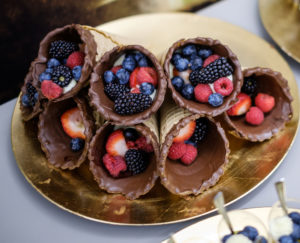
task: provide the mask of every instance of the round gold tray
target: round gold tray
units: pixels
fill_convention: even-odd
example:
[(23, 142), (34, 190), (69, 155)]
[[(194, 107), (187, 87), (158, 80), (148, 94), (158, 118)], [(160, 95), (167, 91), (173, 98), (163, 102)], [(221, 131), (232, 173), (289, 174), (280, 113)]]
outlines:
[(140, 40), (157, 55), (165, 51), (172, 43), (181, 38), (194, 37), (199, 36), (216, 38), (229, 45), (238, 56), (243, 66), (263, 66), (272, 68), (281, 72), (288, 80), (294, 100), (293, 104), (294, 114), (292, 121), (288, 123), (285, 129), (272, 139), (262, 143), (252, 143), (236, 139), (229, 135), (231, 153), (230, 158), (230, 166), (216, 186), (196, 197), (181, 198), (170, 193), (157, 182), (156, 186), (146, 195), (134, 201), (126, 200), (123, 196), (116, 194), (109, 194), (100, 190), (92, 178), (87, 165), (83, 165), (78, 169), (71, 171), (65, 171), (49, 166), (37, 140), (37, 131), (35, 122), (23, 124), (18, 102), (15, 108), (12, 120), (12, 147), (20, 169), (30, 184), (47, 199), (63, 209), (82, 217), (101, 222), (112, 224), (138, 225), (163, 224), (178, 222), (194, 218), (215, 211), (212, 200), (217, 191), (223, 191), (227, 205), (241, 198), (258, 186), (272, 174), (282, 161), (293, 141), (297, 132), (299, 116), (299, 101), (297, 84), (288, 65), (275, 49), (262, 39), (238, 27), (215, 19), (184, 13), (166, 13), (135, 16), (114, 21), (101, 26), (102, 30)]

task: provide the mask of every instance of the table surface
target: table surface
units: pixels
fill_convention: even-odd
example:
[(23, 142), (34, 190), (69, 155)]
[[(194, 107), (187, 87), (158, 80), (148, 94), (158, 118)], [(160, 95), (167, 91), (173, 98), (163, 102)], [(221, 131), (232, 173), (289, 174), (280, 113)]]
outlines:
[[(17, 165), (11, 148), (10, 129), (11, 116), (17, 99), (15, 99), (0, 106), (0, 131), (2, 135), (0, 139), (1, 162), (0, 169), (0, 242), (5, 243), (30, 242), (42, 242), (46, 243), (59, 242), (70, 242), (74, 243), (81, 242), (97, 243), (102, 242), (108, 243), (115, 242), (121, 243), (126, 242), (131, 242), (148, 243), (159, 242), (169, 237), (170, 234), (175, 232), (200, 220), (196, 219), (181, 223), (159, 226), (142, 226), (138, 227), (128, 226), (118, 226), (108, 225), (87, 220), (74, 215), (62, 210), (45, 199), (27, 182), (19, 170)], [(296, 150), (300, 145), (300, 135), (298, 134), (294, 143), (284, 161), (275, 173), (258, 188), (246, 196), (229, 207), (229, 209), (236, 209), (267, 206), (271, 206), (277, 199), (273, 183), (283, 177), (285, 177), (287, 186), (287, 193), (289, 197), (300, 198), (300, 192), (298, 187), (299, 179), (300, 164), (298, 160), (300, 156), (300, 150)], [(196, 13), (206, 16), (215, 17), (225, 21), (239, 26), (261, 37), (275, 45), (264, 29), (259, 16), (258, 1), (250, 0), (223, 0)], [(278, 47), (276, 47), (283, 56), (288, 62), (295, 76), (298, 83), (300, 82), (300, 73), (299, 64), (280, 51)]]

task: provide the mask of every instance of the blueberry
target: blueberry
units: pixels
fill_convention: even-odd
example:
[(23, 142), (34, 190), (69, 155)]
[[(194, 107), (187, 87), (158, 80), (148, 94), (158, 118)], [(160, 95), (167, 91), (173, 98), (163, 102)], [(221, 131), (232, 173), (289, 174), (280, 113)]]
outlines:
[(44, 72), (47, 73), (52, 74), (53, 70), (53, 68), (46, 68)]
[(26, 94), (25, 93), (22, 97), (22, 104), (24, 107), (28, 107), (31, 106), (31, 102), (28, 95)]
[(130, 73), (126, 70), (123, 68), (122, 68), (118, 70), (116, 74), (116, 78), (117, 77), (120, 84), (124, 84), (128, 83), (130, 77)]
[(182, 50), (183, 55), (188, 56), (193, 55), (191, 54), (196, 54), (197, 52), (196, 46), (192, 44), (189, 44), (185, 46)]
[(279, 242), (282, 243), (294, 243), (294, 241), (292, 237), (290, 236), (283, 236), (279, 238)]
[(221, 94), (217, 93), (214, 93), (210, 95), (208, 101), (208, 103), (215, 107), (217, 107), (223, 104), (223, 96)]
[(137, 62), (142, 58), (144, 57), (144, 54), (138, 51), (132, 54), (133, 55), (136, 62)]
[(227, 234), (229, 235), (225, 235), (222, 239), (222, 243), (224, 243), (233, 235), (231, 234)]
[(293, 226), (293, 231), (291, 235), (292, 236), (294, 240), (296, 240), (300, 239), (300, 225), (294, 223)]
[(260, 238), (260, 243), (268, 243), (267, 239), (264, 237), (263, 236), (259, 236)]
[(52, 58), (48, 60), (47, 65), (48, 68), (52, 68), (60, 65), (59, 59), (58, 61), (56, 58)]
[(123, 132), (123, 134), (126, 140), (129, 141), (136, 141), (139, 137), (139, 135), (137, 131), (133, 128), (126, 128)]
[(74, 152), (81, 151), (79, 150), (83, 149), (85, 141), (83, 139), (79, 138), (74, 138), (71, 140), (70, 147), (71, 145), (71, 150)]
[(243, 232), (247, 233), (243, 235), (247, 236), (250, 240), (254, 241), (258, 235), (258, 233), (257, 229), (251, 226), (247, 226), (243, 229), (242, 233)]
[(212, 55), (212, 50), (208, 49), (203, 48), (205, 49), (201, 49), (198, 51), (198, 55), (202, 58), (204, 59), (211, 55)]
[(183, 89), (184, 85), (184, 81), (180, 76), (176, 76), (172, 78), (172, 81), (171, 79), (172, 84), (177, 91), (181, 91)]
[(289, 216), (295, 224), (296, 224), (300, 225), (300, 214), (297, 212), (291, 212), (289, 215)]
[(190, 84), (185, 84), (182, 90), (182, 93), (183, 97), (189, 100), (193, 99), (194, 95), (194, 87)]
[(145, 57), (140, 58), (138, 61), (138, 66), (141, 67), (145, 67), (149, 66), (149, 64), (147, 58), (148, 57), (143, 56)]
[(140, 88), (140, 92), (143, 94), (147, 95), (151, 95), (154, 91), (155, 88), (154, 87), (151, 83), (147, 83), (145, 82), (141, 84), (139, 90)]
[(182, 56), (178, 53), (174, 53), (176, 54), (173, 54), (171, 61), (175, 66), (175, 63), (177, 60), (182, 58)]
[(197, 148), (197, 144), (194, 142), (190, 140), (187, 140), (183, 143), (188, 144), (189, 144)]
[(181, 59), (177, 59), (174, 64), (176, 69), (179, 71), (183, 71), (187, 70), (189, 63), (188, 59), (184, 58), (179, 58)]
[(104, 80), (107, 84), (113, 82), (115, 79), (116, 78), (114, 73), (112, 71), (108, 70), (106, 71), (105, 71), (103, 76), (104, 78)]
[(51, 74), (44, 72), (40, 74), (39, 77), (39, 81), (41, 82), (45, 80), (51, 80)]
[(193, 69), (193, 71), (202, 67), (203, 63), (203, 62), (202, 58), (199, 57), (195, 55), (194, 54), (190, 60), (190, 67), (192, 71)]
[(81, 77), (82, 67), (83, 66), (75, 66), (72, 70), (72, 74), (75, 80), (78, 81), (79, 81), (80, 77)]
[(133, 55), (129, 55), (125, 57), (122, 63), (123, 68), (131, 72), (135, 69), (136, 65), (136, 61)]
[(35, 92), (34, 96), (34, 100), (37, 101), (39, 96), (38, 92)]

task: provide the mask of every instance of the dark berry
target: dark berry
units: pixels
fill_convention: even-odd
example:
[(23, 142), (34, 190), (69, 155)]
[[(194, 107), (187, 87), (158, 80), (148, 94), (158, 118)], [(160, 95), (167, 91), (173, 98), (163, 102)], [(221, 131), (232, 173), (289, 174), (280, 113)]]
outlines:
[(125, 154), (125, 163), (126, 161), (128, 171), (129, 171), (134, 175), (142, 173), (147, 167), (147, 163), (144, 157), (144, 153), (139, 150), (135, 149), (129, 149)]
[(121, 84), (127, 84), (129, 80), (130, 76), (130, 73), (126, 70), (123, 68), (119, 69), (116, 73), (116, 77), (118, 78), (118, 82)]
[(181, 92), (182, 96), (187, 99), (190, 100), (192, 100), (194, 96), (194, 87), (190, 84), (185, 84)]
[(190, 69), (193, 70), (193, 71), (198, 69), (202, 67), (203, 63), (203, 62), (202, 58), (198, 57), (200, 56), (194, 55), (192, 57), (191, 55), (190, 62)]
[(255, 95), (257, 91), (257, 84), (255, 79), (251, 77), (246, 77), (244, 80), (244, 81), (241, 91), (242, 89), (242, 92), (247, 94), (250, 95)]
[(85, 142), (83, 139), (79, 138), (74, 138), (71, 140), (70, 147), (71, 145), (71, 149), (74, 153), (75, 152), (82, 150), (84, 146)]
[(26, 94), (25, 93), (22, 97), (22, 104), (24, 107), (28, 107), (31, 106), (31, 103), (28, 95)]
[(66, 67), (68, 66), (61, 65), (53, 68), (52, 79), (53, 82), (62, 87), (64, 87), (66, 86), (71, 82), (72, 78), (72, 74), (70, 68)]
[(75, 80), (78, 81), (79, 81), (80, 77), (81, 77), (82, 67), (83, 66), (75, 66), (72, 70), (72, 74)]
[(241, 233), (243, 232), (245, 233), (244, 235), (248, 237), (250, 240), (254, 241), (258, 235), (258, 233), (257, 229), (251, 226), (246, 226)]
[(289, 215), (289, 216), (295, 224), (296, 224), (300, 225), (300, 213), (296, 212), (291, 212)]
[(125, 85), (123, 85), (115, 83), (109, 83), (104, 87), (104, 91), (111, 100), (116, 100), (118, 96), (124, 93), (129, 93), (130, 91), (130, 89)]
[(50, 76), (53, 72), (53, 68), (46, 68), (44, 72), (50, 74)]
[(129, 141), (136, 141), (139, 137), (139, 135), (137, 131), (135, 130), (137, 129), (131, 128), (126, 128), (123, 132), (123, 134), (126, 140)]
[(172, 78), (172, 81), (171, 79), (172, 84), (177, 91), (181, 91), (183, 89), (184, 85), (184, 81), (180, 76), (176, 76)]
[(189, 144), (197, 148), (197, 144), (193, 141), (191, 140), (187, 140), (183, 142), (186, 144)]
[(175, 62), (183, 57), (178, 53), (176, 53), (174, 54), (173, 55), (171, 59), (172, 64), (175, 65)]
[(27, 83), (26, 86), (26, 92), (22, 97), (22, 104), (26, 107), (30, 106), (34, 106), (36, 102), (38, 97), (37, 98), (37, 94), (38, 94), (36, 89), (31, 83)]
[(189, 62), (188, 59), (184, 58), (179, 58), (181, 59), (177, 59), (174, 64), (176, 69), (181, 72), (182, 71), (184, 71), (188, 69)]
[(233, 72), (233, 70), (232, 66), (228, 63), (226, 58), (225, 57), (221, 57), (214, 61), (204, 68), (200, 69), (197, 69), (191, 72), (189, 79), (193, 85), (194, 86), (195, 86), (200, 83), (204, 84), (211, 83), (212, 83), (216, 80), (222, 77), (230, 76)]
[(123, 68), (129, 71), (130, 72), (131, 72), (135, 69), (136, 65), (136, 61), (133, 55), (127, 55), (124, 59), (122, 63)]
[(109, 70), (108, 70), (104, 72), (103, 76), (105, 83), (108, 83), (106, 84), (113, 82), (116, 78), (115, 74), (111, 71)]
[(197, 50), (195, 45), (191, 44), (186, 45), (184, 48), (183, 46), (182, 52), (184, 56), (189, 56), (193, 54), (197, 54)]
[(50, 68), (52, 68), (56, 66), (59, 66), (60, 64), (59, 60), (58, 60), (55, 58), (50, 58), (47, 63), (47, 67)]
[(266, 238), (262, 236), (258, 236), (260, 239), (261, 240), (257, 242), (264, 243), (268, 243), (267, 239)]
[(57, 40), (59, 41), (55, 41), (51, 42), (49, 51), (49, 55), (54, 58), (61, 59), (67, 58), (70, 54), (74, 52), (79, 50), (79, 47), (77, 43), (69, 42), (70, 41)]
[(149, 63), (147, 57), (143, 56), (145, 57), (140, 58), (138, 61), (138, 66), (141, 67), (148, 67), (149, 65)]
[(37, 101), (39, 96), (38, 92), (37, 91), (34, 95), (34, 98), (33, 96), (35, 103)]
[(198, 54), (201, 58), (205, 59), (211, 55), (212, 55), (212, 50), (208, 49), (203, 48), (205, 49), (200, 49), (198, 52)]
[(40, 74), (39, 77), (39, 81), (41, 82), (45, 80), (51, 80), (51, 78), (52, 78), (50, 73), (48, 73), (44, 72)]
[(291, 235), (294, 240), (296, 240), (300, 239), (300, 225), (293, 223), (293, 233), (292, 231)]
[(224, 243), (233, 235), (231, 234), (227, 234), (229, 235), (225, 235), (222, 239), (222, 243)]
[(134, 53), (133, 54), (134, 58), (137, 63), (141, 58), (145, 57), (144, 54), (138, 51)]
[(208, 103), (215, 107), (217, 107), (223, 104), (223, 96), (221, 94), (217, 93), (214, 93), (210, 95), (208, 101)]
[(292, 237), (290, 236), (286, 236), (288, 235), (284, 236), (283, 236), (279, 238), (279, 242), (282, 243), (294, 243), (294, 241)]
[(115, 101), (115, 106), (114, 106), (116, 113), (117, 113), (121, 115), (130, 115), (142, 112), (147, 109), (152, 105), (152, 100), (150, 96), (139, 93), (140, 94), (132, 93), (125, 93), (127, 94), (122, 94), (118, 96), (118, 97)]
[(144, 83), (141, 84), (139, 90), (140, 88), (140, 91), (141, 93), (146, 95), (150, 95), (154, 92), (155, 88), (154, 88), (153, 84), (144, 82)]
[(196, 127), (194, 132), (190, 140), (196, 143), (201, 142), (199, 141), (203, 140), (207, 133), (208, 127), (208, 122), (206, 118), (202, 117), (196, 120)]

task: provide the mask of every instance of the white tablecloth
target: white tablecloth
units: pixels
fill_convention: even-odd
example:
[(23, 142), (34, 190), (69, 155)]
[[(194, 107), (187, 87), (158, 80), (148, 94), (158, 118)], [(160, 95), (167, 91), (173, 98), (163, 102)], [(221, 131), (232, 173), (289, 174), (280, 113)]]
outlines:
[[(114, 242), (123, 243), (130, 243), (134, 242), (143, 243), (148, 243), (159, 242), (165, 239), (173, 232), (175, 232), (199, 220), (198, 219), (176, 224), (160, 226), (142, 227), (114, 226), (90, 221), (71, 214), (62, 210), (45, 199), (33, 188), (28, 183), (19, 170), (16, 163), (11, 149), (10, 128), (11, 115), (16, 101), (15, 99), (0, 106), (0, 132), (0, 154), (1, 158), (0, 163), (0, 243), (38, 242), (49, 243), (67, 242), (110, 243)], [(276, 200), (276, 195), (273, 183), (282, 177), (286, 177), (288, 197), (293, 197), (300, 198), (299, 182), (300, 162), (299, 163), (300, 153), (300, 137), (298, 135), (284, 162), (274, 174), (261, 186), (242, 199), (230, 206), (230, 209), (255, 207), (266, 206), (271, 206)], [(265, 39), (275, 45), (262, 26), (259, 15), (258, 2), (254, 0), (224, 0), (197, 12), (197, 14), (201, 14), (206, 16), (215, 17), (239, 26)], [(281, 52), (284, 57), (289, 63), (299, 83), (300, 78), (300, 65)]]

